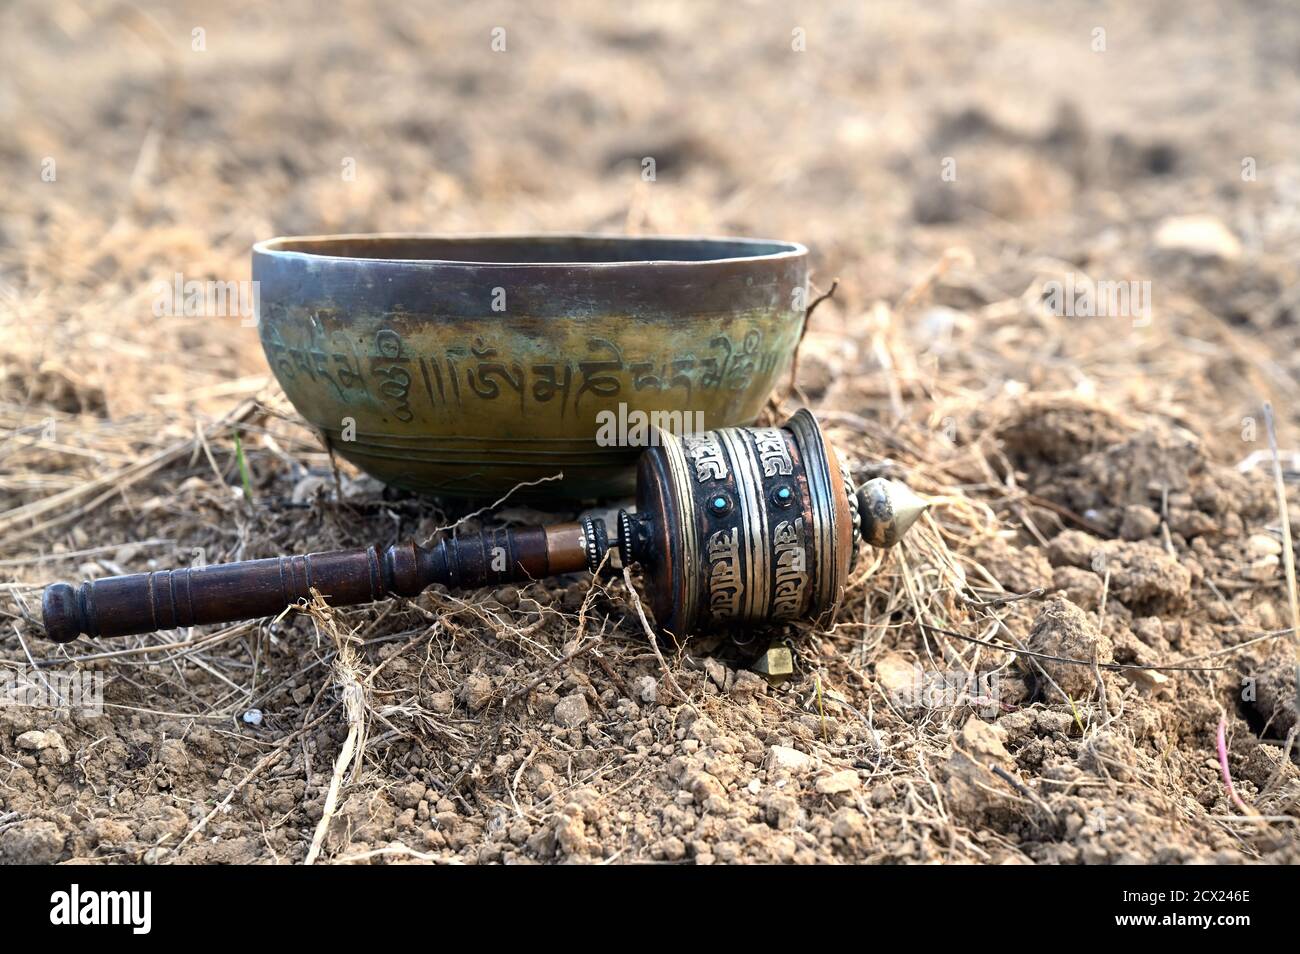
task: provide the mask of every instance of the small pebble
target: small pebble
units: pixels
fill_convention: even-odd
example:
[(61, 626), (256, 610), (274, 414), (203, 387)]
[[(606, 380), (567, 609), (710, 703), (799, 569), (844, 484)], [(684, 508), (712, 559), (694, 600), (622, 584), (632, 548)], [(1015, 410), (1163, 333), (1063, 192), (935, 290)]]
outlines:
[(585, 696), (580, 692), (576, 692), (558, 701), (554, 709), (553, 719), (556, 724), (567, 728), (579, 727), (589, 719), (589, 707)]
[(1280, 556), (1282, 552), (1282, 546), (1279, 540), (1268, 534), (1255, 534), (1250, 537), (1248, 542), (1251, 555), (1257, 558), (1272, 556)]

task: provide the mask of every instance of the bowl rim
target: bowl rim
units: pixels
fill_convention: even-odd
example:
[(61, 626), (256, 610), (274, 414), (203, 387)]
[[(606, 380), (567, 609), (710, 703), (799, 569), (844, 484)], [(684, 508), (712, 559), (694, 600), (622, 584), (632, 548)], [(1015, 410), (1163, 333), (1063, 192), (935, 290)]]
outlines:
[[(504, 232), (431, 233), (411, 232), (344, 233), (278, 236), (259, 241), (251, 247), (254, 255), (319, 262), (421, 266), (470, 266), (550, 269), (644, 267), (648, 265), (700, 266), (733, 263), (769, 263), (808, 256), (808, 248), (799, 242), (749, 237), (704, 235), (630, 235), (623, 233), (561, 232)], [(322, 251), (285, 247), (292, 244), (338, 244), (372, 241), (403, 242), (544, 242), (549, 240), (575, 242), (646, 242), (711, 244), (776, 249), (751, 255), (734, 255), (703, 259), (649, 258), (620, 261), (484, 261), (464, 259), (371, 257), (332, 254)]]

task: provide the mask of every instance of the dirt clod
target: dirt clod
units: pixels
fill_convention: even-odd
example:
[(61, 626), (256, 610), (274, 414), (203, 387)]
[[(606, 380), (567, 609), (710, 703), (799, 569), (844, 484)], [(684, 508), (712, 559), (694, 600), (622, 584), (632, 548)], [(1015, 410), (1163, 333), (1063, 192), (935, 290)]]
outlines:
[(783, 775), (797, 775), (805, 773), (813, 768), (815, 761), (812, 757), (796, 749), (787, 746), (773, 745), (767, 751), (765, 766), (770, 776), (777, 777)]
[(33, 864), (48, 865), (59, 861), (64, 849), (66, 837), (56, 824), (47, 821), (30, 820), (21, 822), (0, 834), (0, 861), (12, 864)]
[(824, 795), (836, 795), (856, 791), (860, 786), (861, 782), (857, 772), (851, 769), (846, 769), (821, 777), (816, 781), (815, 788), (818, 793)]
[(1073, 699), (1089, 695), (1097, 687), (1097, 677), (1091, 663), (1113, 663), (1113, 648), (1111, 640), (1098, 630), (1094, 618), (1064, 597), (1055, 596), (1044, 603), (1035, 618), (1029, 638), (1029, 648), (1033, 651), (1077, 661), (1070, 663), (1041, 659), (1034, 660), (1059, 687)]
[(1005, 807), (1007, 795), (1014, 794), (992, 770), (993, 765), (1009, 773), (1017, 773), (1015, 761), (1004, 745), (1008, 734), (1000, 727), (972, 717), (964, 725), (952, 742), (950, 753), (940, 769), (945, 781), (945, 796), (950, 810), (968, 819), (980, 820), (992, 809)]

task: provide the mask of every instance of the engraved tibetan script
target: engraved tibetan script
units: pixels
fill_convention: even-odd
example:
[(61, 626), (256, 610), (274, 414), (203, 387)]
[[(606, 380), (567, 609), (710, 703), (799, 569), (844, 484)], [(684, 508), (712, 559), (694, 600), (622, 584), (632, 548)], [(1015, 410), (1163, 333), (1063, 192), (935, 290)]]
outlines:
[(718, 618), (734, 618), (739, 615), (741, 598), (744, 590), (740, 575), (739, 528), (716, 531), (710, 538), (708, 552), (710, 567), (709, 589), (710, 593), (710, 604), (713, 615)]
[(313, 311), (306, 336), (291, 333), (289, 342), (283, 336), (297, 325), (283, 308), (266, 303), (263, 337), (270, 362), (285, 381), (305, 378), (328, 385), (340, 400), (350, 401), (357, 391), (374, 396), (401, 421), (429, 420), (451, 408), (466, 408), (470, 402), (512, 401), (525, 413), (534, 408), (550, 408), (562, 415), (581, 411), (585, 402), (605, 403), (649, 392), (664, 394), (678, 390), (686, 404), (706, 393), (746, 391), (773, 373), (785, 354), (783, 341), (765, 342), (759, 330), (749, 329), (738, 346), (728, 335), (715, 335), (704, 348), (678, 352), (665, 348), (637, 354), (645, 344), (631, 345), (596, 336), (585, 339), (585, 351), (538, 353), (529, 361), (513, 357), (515, 341), (508, 335), (479, 335), (467, 341), (454, 336), (434, 342), (427, 336), (412, 341), (393, 328), (381, 327), (364, 343), (333, 326), (340, 320), (333, 312)]
[(774, 528), (775, 584), (773, 607), (773, 618), (795, 618), (800, 615), (808, 582), (806, 551), (802, 543), (803, 519), (799, 517), (793, 521), (782, 521)]
[(764, 474), (768, 478), (779, 475), (790, 476), (794, 470), (785, 440), (778, 428), (755, 428), (751, 432)]
[(702, 483), (707, 480), (722, 480), (727, 478), (728, 474), (726, 463), (721, 447), (714, 432), (705, 432), (698, 435), (687, 436), (683, 440), (685, 454), (694, 462), (697, 481)]

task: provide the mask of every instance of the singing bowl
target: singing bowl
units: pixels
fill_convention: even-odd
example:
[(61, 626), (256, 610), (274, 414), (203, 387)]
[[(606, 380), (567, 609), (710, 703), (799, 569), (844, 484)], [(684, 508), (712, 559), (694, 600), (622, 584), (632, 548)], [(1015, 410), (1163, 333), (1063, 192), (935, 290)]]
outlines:
[(636, 424), (651, 419), (692, 429), (751, 424), (788, 368), (802, 328), (806, 302), (806, 248), (795, 243), (729, 238), (661, 238), (588, 235), (495, 236), (345, 235), (270, 239), (254, 246), (252, 268), (259, 301), (258, 330), (270, 367), (292, 403), (335, 452), (382, 481), (421, 493), (462, 498), (495, 498), (515, 486), (563, 473), (563, 481), (541, 483), (524, 496), (578, 499), (623, 495), (632, 492), (639, 447), (609, 442), (611, 420)]

